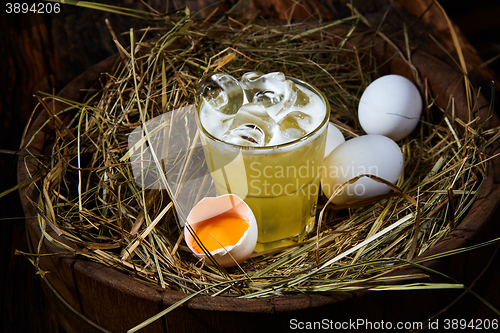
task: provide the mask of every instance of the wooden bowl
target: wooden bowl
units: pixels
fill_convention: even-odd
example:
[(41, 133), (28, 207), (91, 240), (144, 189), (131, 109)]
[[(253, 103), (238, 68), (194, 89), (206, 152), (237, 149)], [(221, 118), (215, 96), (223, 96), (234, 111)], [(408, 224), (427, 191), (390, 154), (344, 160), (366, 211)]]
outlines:
[[(281, 331), (302, 325), (306, 322), (318, 321), (325, 325), (336, 325), (364, 320), (365, 326), (359, 326), (358, 331), (368, 327), (365, 323), (398, 322), (423, 321), (439, 312), (457, 297), (463, 290), (370, 291), (366, 289), (346, 292), (309, 293), (289, 296), (254, 299), (201, 295), (195, 297), (145, 328), (144, 331), (159, 332), (202, 332), (211, 331), (230, 332)], [(61, 324), (67, 332), (124, 332), (186, 297), (184, 293), (165, 289), (139, 281), (112, 268), (74, 256), (69, 252), (64, 252), (45, 239), (40, 243), (42, 235), (37, 218), (37, 211), (30, 202), (39, 199), (35, 186), (20, 190), (31, 247), (41, 253), (60, 253), (40, 258), (40, 268), (47, 272), (43, 277), (44, 287), (58, 309)], [(498, 213), (500, 172), (499, 159), (491, 159), (488, 163), (488, 173), (477, 198), (466, 216), (456, 229), (424, 253), (423, 257), (487, 241), (500, 234), (500, 225), (495, 219)], [(451, 96), (456, 100), (455, 116), (467, 121), (468, 113), (466, 108), (463, 75), (442, 61), (417, 48), (412, 55), (412, 61), (437, 100), (437, 104), (445, 110)], [(484, 248), (443, 259), (428, 261), (424, 265), (449, 276), (466, 285), (472, 282), (484, 267), (493, 247)], [(60, 92), (59, 96), (72, 100), (82, 99), (81, 89), (89, 87), (99, 78), (100, 74), (111, 69), (117, 58), (112, 57), (88, 69)], [(373, 50), (375, 58), (390, 59), (382, 69), (387, 73), (399, 74), (411, 78), (411, 69), (396, 51), (378, 36)], [(29, 146), (30, 152), (44, 154), (56, 135), (48, 129), (37, 134)], [(23, 156), (19, 160), (18, 177), (20, 183), (26, 181), (40, 167), (34, 158)], [(47, 113), (41, 113), (28, 128), (27, 137), (32, 137), (48, 118)], [(477, 100), (480, 118), (486, 120), (489, 104), (483, 96), (479, 95)], [(48, 226), (47, 231), (51, 236), (73, 248), (79, 248), (56, 234)], [(363, 33), (352, 37), (349, 46), (354, 47), (365, 41)], [(500, 151), (499, 140), (490, 146), (488, 153), (494, 155)], [(488, 127), (499, 126), (498, 118), (494, 115), (488, 120)], [(422, 282), (448, 281), (438, 275), (434, 275)], [(406, 268), (394, 274), (402, 274), (419, 270), (415, 268)]]

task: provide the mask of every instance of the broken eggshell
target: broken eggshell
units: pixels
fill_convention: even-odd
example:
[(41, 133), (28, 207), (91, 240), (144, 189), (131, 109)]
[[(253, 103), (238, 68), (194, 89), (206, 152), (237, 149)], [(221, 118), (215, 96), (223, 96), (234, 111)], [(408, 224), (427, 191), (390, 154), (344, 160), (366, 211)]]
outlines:
[[(236, 195), (232, 194), (226, 194), (216, 197), (207, 197), (203, 199), (194, 206), (187, 218), (187, 222), (184, 231), (184, 236), (186, 243), (192, 252), (200, 259), (207, 260), (210, 264), (210, 258), (201, 250), (196, 251), (198, 247), (193, 234), (201, 223), (206, 223), (210, 220), (217, 220), (217, 217), (227, 214), (240, 217), (249, 225), (237, 242), (233, 245), (220, 246), (220, 248), (215, 249), (210, 252), (213, 258), (223, 267), (230, 267), (241, 263), (250, 257), (253, 252), (256, 245), (258, 233), (257, 224), (254, 214), (246, 203)], [(218, 230), (229, 233), (235, 232), (230, 226), (221, 230), (219, 225)]]

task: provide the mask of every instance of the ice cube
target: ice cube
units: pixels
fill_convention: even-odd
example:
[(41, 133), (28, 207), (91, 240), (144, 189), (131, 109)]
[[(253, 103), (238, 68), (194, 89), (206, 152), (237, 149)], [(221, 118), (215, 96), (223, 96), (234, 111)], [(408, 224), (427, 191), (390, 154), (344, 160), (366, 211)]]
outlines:
[(300, 138), (308, 133), (308, 129), (310, 126), (312, 121), (312, 117), (304, 112), (298, 111), (293, 111), (288, 113), (285, 117), (278, 122), (279, 129), (284, 137), (290, 140), (294, 140)]
[(222, 138), (223, 141), (234, 144), (242, 146), (264, 146), (265, 138), (265, 134), (263, 130), (258, 126), (254, 124), (247, 123), (239, 126), (226, 132)]
[(282, 97), (272, 91), (259, 91), (254, 95), (252, 103), (260, 104), (266, 107), (271, 107), (271, 106), (279, 103), (282, 99)]
[(248, 103), (243, 105), (238, 112), (232, 119), (231, 123), (228, 129), (221, 138), (224, 141), (244, 146), (265, 146), (271, 140), (274, 128), (277, 126), (273, 118), (272, 119), (261, 104)]
[(287, 80), (282, 72), (275, 72), (264, 74), (257, 72), (250, 72), (242, 75), (241, 85), (248, 100), (253, 103), (261, 104), (267, 108), (268, 113), (276, 118), (282, 111), (290, 109), (292, 107), (296, 107), (300, 108), (306, 106), (309, 102), (309, 96), (300, 89), (294, 82)]
[(207, 75), (202, 78), (198, 86), (199, 93), (206, 103), (207, 103), (215, 110), (228, 115), (236, 114), (242, 105), (244, 97), (243, 95), (243, 91), (238, 81), (230, 75), (226, 74), (217, 73)]
[(281, 72), (274, 72), (266, 74), (263, 74), (259, 72), (248, 72), (243, 75), (241, 81), (241, 85), (249, 102), (263, 104), (266, 108), (279, 103), (284, 99), (287, 92), (287, 81), (284, 74)]
[(308, 103), (309, 105), (310, 100), (309, 96), (298, 87), (295, 83), (291, 82), (291, 84), (290, 88), (293, 92), (292, 95), (294, 95), (293, 101), (291, 106), (288, 106), (289, 109), (292, 106), (300, 108), (303, 107), (307, 106)]

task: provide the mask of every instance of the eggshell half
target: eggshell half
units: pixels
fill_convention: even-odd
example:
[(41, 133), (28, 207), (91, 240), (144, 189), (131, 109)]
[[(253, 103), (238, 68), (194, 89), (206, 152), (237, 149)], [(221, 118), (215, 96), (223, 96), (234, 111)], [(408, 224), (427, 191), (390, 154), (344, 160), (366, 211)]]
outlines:
[[(257, 242), (258, 231), (255, 217), (251, 209), (244, 201), (234, 194), (228, 194), (216, 197), (208, 197), (203, 199), (194, 206), (187, 218), (187, 224), (195, 230), (196, 224), (221, 214), (226, 213), (234, 213), (248, 219), (248, 228), (243, 235), (235, 245), (220, 248), (212, 251), (211, 254), (216, 261), (223, 267), (230, 267), (241, 263), (250, 257), (253, 252)], [(210, 260), (207, 255), (197, 253), (191, 246), (194, 240), (192, 233), (187, 225), (184, 229), (184, 237), (188, 246), (195, 255), (201, 259)]]

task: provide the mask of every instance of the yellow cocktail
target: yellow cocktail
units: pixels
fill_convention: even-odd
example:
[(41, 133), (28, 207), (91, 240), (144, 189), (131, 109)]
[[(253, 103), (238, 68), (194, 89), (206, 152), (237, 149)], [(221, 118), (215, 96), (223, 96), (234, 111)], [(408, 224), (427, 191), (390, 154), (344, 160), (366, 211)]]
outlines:
[[(238, 195), (250, 206), (257, 220), (259, 234), (256, 252), (290, 244), (302, 240), (306, 233), (313, 229), (320, 183), (321, 166), (323, 161), (330, 108), (328, 102), (322, 93), (310, 85), (299, 80), (287, 78), (288, 84), (292, 83), (296, 92), (291, 102), (285, 99), (285, 105), (289, 110), (275, 108), (270, 127), (273, 132), (267, 137), (266, 123), (258, 123), (259, 127), (257, 132), (251, 132), (256, 129), (249, 124), (253, 118), (249, 116), (242, 122), (233, 115), (220, 116), (218, 128), (213, 127), (215, 122), (210, 106), (203, 100), (199, 103), (197, 111), (197, 122), (203, 144), (206, 160), (217, 191), (218, 195), (230, 193)], [(262, 141), (268, 141), (266, 146), (244, 145), (234, 143), (234, 136), (252, 141), (259, 140), (262, 131), (266, 137)], [(261, 109), (251, 104), (245, 108), (256, 108), (252, 115), (260, 115)], [(228, 132), (233, 136), (228, 139), (231, 143), (223, 140), (228, 138)]]

